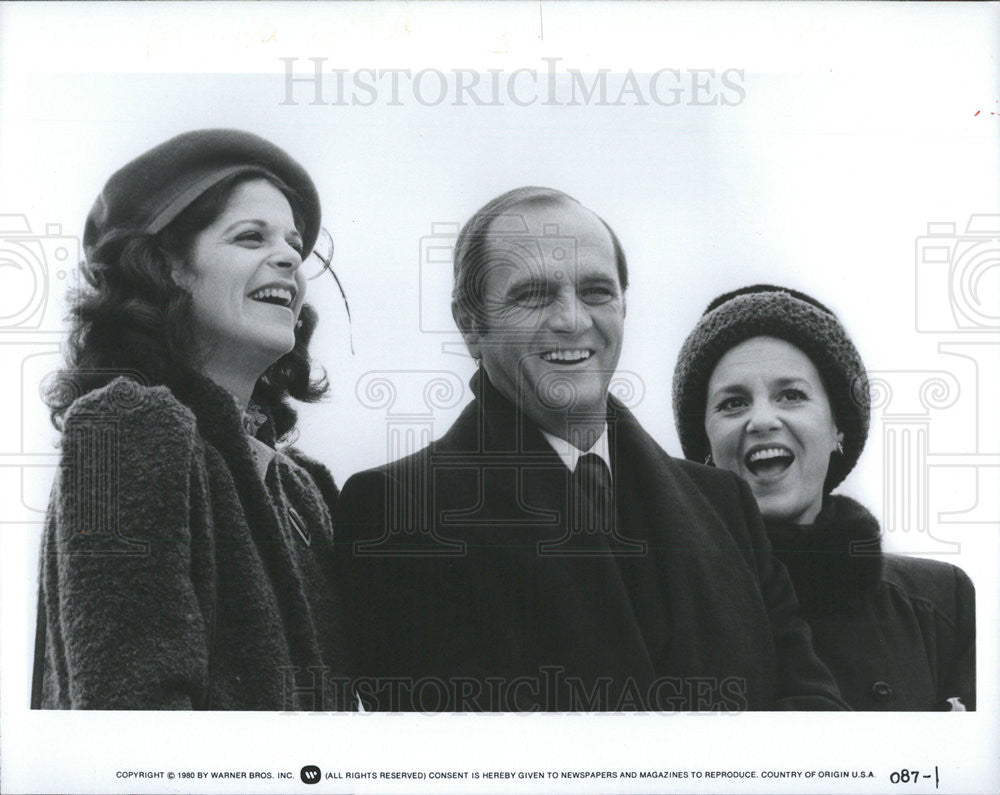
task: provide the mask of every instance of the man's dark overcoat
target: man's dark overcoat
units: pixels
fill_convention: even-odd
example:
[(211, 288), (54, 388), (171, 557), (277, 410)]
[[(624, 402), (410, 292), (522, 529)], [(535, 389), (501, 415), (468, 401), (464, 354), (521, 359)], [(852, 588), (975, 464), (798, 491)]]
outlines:
[(749, 487), (729, 473), (671, 458), (648, 436), (628, 410), (611, 397), (608, 422), (619, 536), (574, 534), (570, 508), (570, 472), (544, 438), (480, 373), (472, 380), (476, 398), (441, 439), (411, 456), (349, 478), (337, 503), (335, 557), (356, 650), (357, 690), (366, 709), (411, 710), (744, 710), (844, 708), (831, 675), (813, 653), (807, 627), (797, 616), (797, 603), (785, 569), (774, 560)]

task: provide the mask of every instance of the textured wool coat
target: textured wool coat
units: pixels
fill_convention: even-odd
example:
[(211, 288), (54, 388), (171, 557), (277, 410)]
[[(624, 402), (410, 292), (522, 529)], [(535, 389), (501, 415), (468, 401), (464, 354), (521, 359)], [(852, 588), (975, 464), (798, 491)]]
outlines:
[(477, 396), (443, 438), (418, 453), (348, 479), (338, 503), (336, 554), (357, 649), (358, 694), (366, 708), (398, 710), (715, 710), (844, 708), (831, 676), (813, 653), (787, 574), (774, 560), (749, 488), (731, 474), (668, 457), (621, 404), (611, 400), (608, 417), (619, 535), (574, 536), (569, 503), (570, 473), (539, 432), (479, 374), (472, 382)]
[(826, 502), (814, 525), (805, 527), (773, 522), (766, 523), (776, 556), (786, 564), (801, 602), (803, 616), (811, 626), (815, 649), (837, 679), (842, 695), (854, 710), (947, 710), (957, 707), (956, 697), (967, 710), (976, 709), (975, 646), (975, 590), (967, 575), (955, 566), (937, 561), (886, 554), (881, 551), (879, 523), (863, 506), (845, 496), (833, 495)]
[(332, 528), (328, 505), (336, 501), (337, 489), (325, 468), (290, 449), (276, 454), (263, 480), (257, 471), (234, 398), (207, 379), (193, 375), (173, 388), (139, 386), (122, 378), (77, 399), (66, 413), (60, 467), (45, 528), (41, 560), (39, 642), (36, 646), (35, 705), (47, 708), (148, 709), (318, 710), (344, 707), (348, 690), (338, 678), (346, 668), (340, 611), (331, 572)]

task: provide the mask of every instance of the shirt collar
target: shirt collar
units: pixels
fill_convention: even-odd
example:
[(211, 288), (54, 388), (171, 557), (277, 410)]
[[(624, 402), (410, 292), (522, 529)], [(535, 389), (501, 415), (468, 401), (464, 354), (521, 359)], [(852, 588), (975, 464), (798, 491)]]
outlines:
[(559, 437), (553, 435), (543, 430), (541, 432), (552, 448), (571, 472), (575, 470), (579, 458), (586, 453), (593, 453), (599, 456), (607, 465), (609, 473), (611, 472), (611, 464), (609, 450), (608, 427), (606, 422), (600, 435), (592, 447), (588, 450), (581, 450), (569, 442)]

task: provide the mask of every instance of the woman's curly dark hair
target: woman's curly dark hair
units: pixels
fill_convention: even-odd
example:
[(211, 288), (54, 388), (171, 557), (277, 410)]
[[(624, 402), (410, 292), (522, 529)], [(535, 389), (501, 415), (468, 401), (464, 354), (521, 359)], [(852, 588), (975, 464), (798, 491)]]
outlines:
[[(247, 180), (266, 179), (288, 199), (297, 229), (302, 229), (300, 202), (296, 193), (270, 172), (250, 166), (222, 180), (199, 197), (159, 234), (113, 229), (96, 242), (81, 267), (86, 284), (70, 293), (69, 334), (65, 351), (66, 365), (46, 387), (44, 395), (54, 426), (61, 431), (63, 415), (75, 399), (125, 374), (137, 377), (149, 385), (172, 385), (191, 373), (194, 342), (191, 294), (172, 279), (172, 258), (186, 258), (195, 235), (212, 223), (224, 210), (234, 190)], [(269, 367), (254, 387), (253, 399), (272, 417), (276, 438), (286, 437), (294, 427), (297, 415), (287, 398), (316, 403), (329, 389), (325, 372), (313, 379), (308, 346), (319, 317), (313, 308), (306, 303), (301, 309), (293, 349)]]

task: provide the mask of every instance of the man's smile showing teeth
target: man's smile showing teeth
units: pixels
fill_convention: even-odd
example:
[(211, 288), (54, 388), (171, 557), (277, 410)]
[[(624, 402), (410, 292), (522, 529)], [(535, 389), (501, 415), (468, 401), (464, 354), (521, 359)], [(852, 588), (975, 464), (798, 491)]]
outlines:
[(290, 289), (282, 287), (262, 287), (250, 293), (249, 298), (256, 301), (278, 305), (290, 308), (294, 300), (294, 294)]
[(752, 450), (745, 456), (744, 463), (751, 473), (760, 477), (776, 476), (785, 471), (792, 463), (795, 457), (791, 450), (781, 445), (772, 445), (774, 446), (758, 447)]
[(562, 364), (573, 364), (585, 361), (591, 357), (592, 352), (585, 349), (569, 349), (563, 350), (548, 351), (540, 355), (544, 361)]

